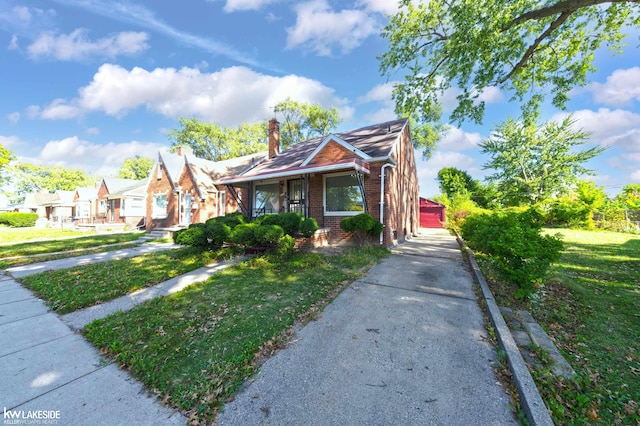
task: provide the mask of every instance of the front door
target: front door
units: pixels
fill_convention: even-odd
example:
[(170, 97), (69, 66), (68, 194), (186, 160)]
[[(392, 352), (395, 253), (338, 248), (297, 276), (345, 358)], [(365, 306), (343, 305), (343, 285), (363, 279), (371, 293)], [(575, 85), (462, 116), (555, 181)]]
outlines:
[(110, 199), (112, 200), (108, 200), (109, 220), (111, 223), (115, 222), (115, 214), (116, 200), (114, 199)]
[(289, 212), (296, 212), (306, 216), (305, 209), (305, 183), (304, 179), (295, 179), (287, 181), (287, 208)]
[(183, 224), (185, 225), (189, 225), (191, 224), (192, 216), (192, 198), (190, 194), (186, 193), (184, 194), (183, 203), (184, 212), (183, 215)]

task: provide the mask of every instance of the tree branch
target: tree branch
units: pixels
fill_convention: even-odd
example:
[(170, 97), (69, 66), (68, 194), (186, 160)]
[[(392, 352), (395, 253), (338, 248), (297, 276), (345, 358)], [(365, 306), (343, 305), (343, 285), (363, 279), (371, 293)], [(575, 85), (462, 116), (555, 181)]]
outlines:
[(518, 25), (526, 21), (532, 20), (536, 20), (554, 15), (568, 12), (572, 12), (576, 10), (591, 6), (608, 3), (640, 3), (640, 0), (563, 0), (549, 6), (527, 12), (519, 16), (510, 22), (502, 31), (505, 31)]
[(511, 78), (519, 69), (523, 67), (533, 54), (543, 40), (549, 36), (552, 32), (563, 24), (575, 10), (571, 10), (560, 13), (560, 15), (529, 47), (520, 60), (505, 77), (498, 80), (498, 83), (503, 83)]

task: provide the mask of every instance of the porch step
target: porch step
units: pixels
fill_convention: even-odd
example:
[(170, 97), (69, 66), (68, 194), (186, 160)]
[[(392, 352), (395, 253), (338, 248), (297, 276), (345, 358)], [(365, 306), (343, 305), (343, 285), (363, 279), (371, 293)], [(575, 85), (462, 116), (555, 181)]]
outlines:
[(169, 228), (157, 228), (152, 230), (143, 236), (141, 240), (145, 241), (156, 240), (171, 239), (173, 235), (177, 230), (184, 229), (183, 227), (173, 227)]

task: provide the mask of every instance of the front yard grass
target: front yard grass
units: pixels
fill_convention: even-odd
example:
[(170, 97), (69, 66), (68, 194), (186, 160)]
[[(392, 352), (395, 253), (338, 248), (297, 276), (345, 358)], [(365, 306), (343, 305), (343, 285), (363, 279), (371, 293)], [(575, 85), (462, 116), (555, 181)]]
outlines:
[(332, 297), (347, 284), (364, 275), (365, 271), (389, 253), (384, 249), (360, 248), (330, 256), (314, 253), (299, 253), (286, 260), (268, 256), (256, 257), (223, 271), (204, 282), (193, 285), (181, 292), (151, 301), (124, 313), (116, 313), (87, 325), (84, 330), (86, 337), (111, 356), (166, 402), (186, 413), (192, 423), (207, 423), (212, 422), (219, 407), (233, 395), (244, 381), (256, 372), (261, 357), (277, 349), (286, 339), (287, 332), (294, 323), (304, 317), (312, 317), (322, 303)]
[(563, 380), (542, 369), (534, 372), (534, 377), (556, 424), (640, 424), (640, 236), (622, 233), (553, 229), (546, 232), (562, 233), (565, 246), (561, 259), (553, 268), (539, 295), (526, 303), (517, 301), (510, 296), (509, 288), (494, 281), (495, 295), (501, 305), (530, 310), (536, 319), (553, 339), (558, 347), (577, 373), (576, 380)]
[(76, 250), (110, 244), (118, 244), (138, 240), (143, 233), (127, 233), (100, 235), (95, 234), (86, 237), (86, 232), (82, 232), (84, 236), (76, 238), (29, 242), (22, 240), (13, 240), (14, 244), (0, 246), (0, 259), (3, 258), (17, 256), (29, 256), (39, 254)]
[(114, 299), (132, 292), (161, 282), (204, 266), (216, 260), (229, 257), (233, 254), (229, 249), (201, 252), (193, 248), (188, 247), (141, 255), (141, 256), (79, 266), (67, 269), (48, 271), (24, 277), (18, 280), (23, 284), (35, 292), (38, 297), (43, 299), (51, 309), (60, 314), (68, 313), (86, 307)]
[(21, 241), (61, 238), (79, 236), (90, 234), (92, 233), (89, 231), (58, 228), (37, 228), (33, 227), (19, 228), (13, 228), (4, 226), (0, 226), (0, 243), (9, 243)]

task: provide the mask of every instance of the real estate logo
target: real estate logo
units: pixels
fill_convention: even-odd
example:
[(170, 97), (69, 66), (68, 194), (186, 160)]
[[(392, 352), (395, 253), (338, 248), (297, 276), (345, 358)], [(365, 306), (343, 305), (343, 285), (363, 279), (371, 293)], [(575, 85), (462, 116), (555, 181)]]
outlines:
[(32, 425), (57, 424), (60, 419), (60, 410), (8, 410), (4, 406), (3, 415), (3, 425)]

